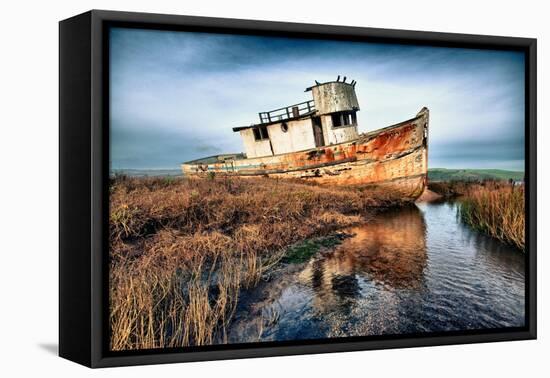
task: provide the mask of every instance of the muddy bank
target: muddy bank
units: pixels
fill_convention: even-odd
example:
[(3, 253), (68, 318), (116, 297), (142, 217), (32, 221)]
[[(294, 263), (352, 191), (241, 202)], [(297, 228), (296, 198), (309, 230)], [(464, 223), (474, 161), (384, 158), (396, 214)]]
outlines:
[(416, 201), (416, 203), (438, 201), (444, 198), (443, 195), (437, 193), (433, 191), (428, 188), (426, 188), (421, 195)]

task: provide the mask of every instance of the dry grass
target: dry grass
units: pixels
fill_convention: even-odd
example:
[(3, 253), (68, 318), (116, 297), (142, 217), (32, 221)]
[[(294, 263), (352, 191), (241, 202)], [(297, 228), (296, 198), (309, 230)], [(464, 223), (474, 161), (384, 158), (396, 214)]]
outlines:
[(112, 180), (110, 191), (110, 309), (111, 349), (116, 350), (142, 349), (222, 343), (226, 341), (225, 330), (235, 309), (240, 290), (255, 285), (261, 277), (281, 259), (288, 246), (311, 237), (323, 235), (364, 220), (377, 207), (384, 205), (381, 194), (327, 188), (269, 179), (241, 179), (213, 178), (209, 180), (173, 179), (132, 179), (121, 177)]
[(458, 196), (463, 195), (474, 186), (481, 185), (481, 183), (468, 182), (464, 181), (451, 181), (441, 182), (429, 182), (428, 189), (446, 198), (453, 198)]
[(459, 211), (461, 219), (470, 226), (502, 241), (516, 246), (524, 251), (525, 247), (525, 199), (523, 186), (514, 186), (508, 181), (485, 180), (480, 182), (466, 181), (434, 182), (429, 184), (429, 189), (447, 198), (460, 197), (459, 206)]
[(490, 235), (504, 242), (515, 245), (522, 250), (525, 251), (525, 205), (524, 188), (521, 186), (517, 187), (496, 183), (479, 185), (472, 186), (464, 192), (464, 197), (460, 202), (460, 213), (461, 219), (474, 228)]

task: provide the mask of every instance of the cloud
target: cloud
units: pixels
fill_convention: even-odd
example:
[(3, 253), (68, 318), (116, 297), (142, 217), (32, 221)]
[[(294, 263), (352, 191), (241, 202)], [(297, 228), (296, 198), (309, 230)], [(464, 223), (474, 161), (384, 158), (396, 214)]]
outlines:
[(323, 81), (333, 80), (339, 74), (358, 81), (356, 89), (361, 108), (358, 117), (361, 132), (376, 129), (413, 117), (422, 106), (430, 107), (430, 166), (444, 161), (449, 165), (473, 164), (477, 158), (490, 164), (500, 165), (523, 160), (524, 100), (524, 55), (515, 52), (389, 45), (282, 38), (124, 29), (116, 29), (111, 32), (111, 151), (112, 168), (176, 168), (180, 162), (218, 153), (242, 151), (241, 138), (230, 128), (257, 122), (257, 113), (310, 99), (311, 93), (303, 90), (316, 80)]

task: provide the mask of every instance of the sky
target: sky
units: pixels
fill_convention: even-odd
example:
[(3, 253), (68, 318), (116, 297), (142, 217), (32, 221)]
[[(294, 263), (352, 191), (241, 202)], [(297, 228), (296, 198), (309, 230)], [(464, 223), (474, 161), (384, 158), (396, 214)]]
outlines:
[(357, 82), (356, 91), (361, 110), (357, 113), (359, 132), (371, 131), (412, 118), (424, 105), (430, 109), (429, 168), (488, 168), (524, 170), (524, 54), (519, 52), (300, 39), (272, 37), (112, 28), (110, 34), (110, 169), (178, 169), (181, 162), (218, 154), (244, 151), (239, 133), (234, 133), (231, 128), (258, 123), (258, 112), (271, 110), (312, 99), (310, 93), (303, 90), (316, 82), (334, 81), (339, 74)]

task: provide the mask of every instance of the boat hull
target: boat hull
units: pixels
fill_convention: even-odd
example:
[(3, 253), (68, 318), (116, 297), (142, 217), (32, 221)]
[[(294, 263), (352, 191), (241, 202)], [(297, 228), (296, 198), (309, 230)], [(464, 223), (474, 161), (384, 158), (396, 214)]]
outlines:
[(213, 175), (223, 175), (245, 177), (255, 177), (260, 176), (277, 178), (306, 180), (320, 185), (354, 187), (376, 190), (380, 191), (391, 200), (413, 201), (424, 191), (427, 179), (428, 132), (429, 112), (425, 107), (414, 118), (395, 125), (360, 135), (357, 139), (343, 143), (302, 151), (278, 155), (247, 159), (234, 158), (238, 155), (226, 155), (217, 162), (216, 157), (198, 160), (182, 164), (182, 171), (186, 177), (205, 177)]

